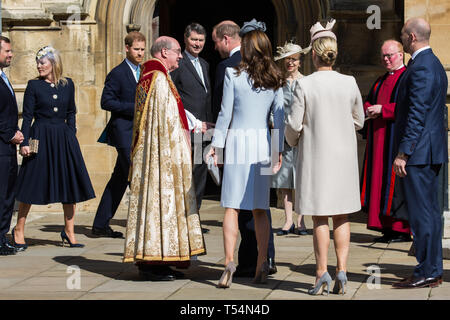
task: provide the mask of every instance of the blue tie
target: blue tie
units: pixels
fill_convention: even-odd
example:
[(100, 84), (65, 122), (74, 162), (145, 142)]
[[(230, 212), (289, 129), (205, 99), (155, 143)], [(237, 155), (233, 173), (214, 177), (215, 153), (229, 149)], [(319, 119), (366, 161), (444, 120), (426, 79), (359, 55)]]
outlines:
[(2, 70), (1, 75), (1, 76), (8, 87), (12, 94), (13, 96), (14, 94), (14, 92), (12, 87), (5, 73)]
[(200, 63), (198, 58), (195, 58), (194, 61), (194, 65), (197, 72), (205, 88), (205, 91), (207, 91), (203, 76), (203, 74)]
[(140, 66), (139, 64), (136, 70), (136, 75), (137, 81), (139, 81), (140, 75)]

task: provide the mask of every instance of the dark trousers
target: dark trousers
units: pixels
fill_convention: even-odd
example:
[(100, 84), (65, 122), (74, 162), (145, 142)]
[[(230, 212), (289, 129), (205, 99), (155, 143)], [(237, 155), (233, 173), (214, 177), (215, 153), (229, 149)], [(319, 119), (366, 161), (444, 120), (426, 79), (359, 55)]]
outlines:
[[(255, 232), (253, 215), (251, 211), (247, 210), (240, 210), (238, 217), (238, 221), (239, 229), (241, 236), (241, 240), (238, 251), (238, 260), (240, 269), (245, 269), (249, 268), (256, 269), (258, 251), (257, 246), (257, 242)], [(266, 211), (269, 219), (270, 231), (270, 235), (268, 245), (268, 252), (267, 254), (268, 258), (274, 259), (275, 257), (274, 239), (272, 229), (272, 222), (270, 210)]]
[(207, 166), (204, 162), (201, 164), (194, 164), (193, 167), (193, 179), (195, 188), (197, 207), (199, 211), (201, 206), (203, 196), (204, 196), (207, 177), (208, 172), (207, 170)]
[(443, 272), (442, 251), (442, 227), (441, 212), (438, 199), (438, 175), (441, 165), (412, 165), (406, 167), (407, 176), (400, 179), (400, 185), (402, 189), (407, 209), (409, 213), (409, 221), (414, 240), (415, 254), (418, 264), (414, 271), (414, 277), (434, 277), (441, 276)]
[(208, 141), (202, 141), (203, 134), (191, 134), (192, 149), (192, 153), (193, 169), (192, 168), (193, 176), (193, 180), (195, 188), (197, 206), (198, 210), (200, 210), (202, 199), (204, 195), (206, 186), (208, 170), (207, 169), (207, 164), (203, 160), (203, 152), (210, 142)]
[(95, 218), (93, 223), (93, 227), (98, 228), (105, 228), (109, 227), (110, 220), (112, 219), (122, 199), (128, 185), (128, 177), (130, 165), (130, 148), (116, 148), (118, 154), (114, 170), (109, 181), (106, 186), (97, 210)]
[(14, 153), (14, 155), (0, 155), (0, 244), (2, 245), (7, 241), (6, 236), (9, 231), (14, 207), (15, 199), (15, 184), (17, 176), (18, 167), (17, 162), (17, 157)]

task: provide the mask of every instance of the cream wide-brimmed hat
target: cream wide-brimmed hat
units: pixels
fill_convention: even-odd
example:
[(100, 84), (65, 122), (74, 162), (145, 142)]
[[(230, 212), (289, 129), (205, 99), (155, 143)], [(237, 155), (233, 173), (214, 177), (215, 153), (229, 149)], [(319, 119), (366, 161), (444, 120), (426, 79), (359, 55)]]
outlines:
[(279, 60), (298, 53), (302, 54), (306, 54), (310, 51), (311, 47), (306, 48), (302, 49), (300, 45), (295, 44), (291, 42), (287, 43), (287, 41), (283, 47), (277, 47), (277, 54), (274, 58), (275, 61)]

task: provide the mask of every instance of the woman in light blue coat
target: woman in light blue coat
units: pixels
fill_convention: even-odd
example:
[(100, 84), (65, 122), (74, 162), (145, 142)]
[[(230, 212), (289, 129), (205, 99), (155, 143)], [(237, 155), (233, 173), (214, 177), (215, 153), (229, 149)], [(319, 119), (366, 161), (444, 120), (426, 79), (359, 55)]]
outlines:
[[(221, 194), (221, 206), (225, 208), (225, 214), (223, 222), (225, 261), (226, 268), (219, 282), (219, 287), (230, 287), (235, 269), (233, 258), (237, 239), (238, 227), (238, 213), (240, 209), (252, 210), (254, 216), (256, 237), (258, 245), (258, 254), (255, 283), (265, 283), (268, 274), (267, 251), (270, 226), (266, 212), (269, 206), (271, 175), (279, 170), (281, 163), (281, 153), (283, 149), (284, 135), (283, 86), (285, 82), (280, 71), (273, 61), (271, 44), (265, 33), (259, 30), (255, 30), (245, 34), (242, 39), (241, 50), (242, 62), (236, 69), (227, 68), (225, 75), (222, 104), (220, 113), (217, 120), (211, 150), (208, 156), (214, 156), (216, 165), (217, 161), (218, 148), (225, 148), (223, 182)], [(274, 131), (269, 130), (268, 121), (271, 111), (274, 116)], [(276, 164), (271, 168), (271, 153), (275, 160)]]

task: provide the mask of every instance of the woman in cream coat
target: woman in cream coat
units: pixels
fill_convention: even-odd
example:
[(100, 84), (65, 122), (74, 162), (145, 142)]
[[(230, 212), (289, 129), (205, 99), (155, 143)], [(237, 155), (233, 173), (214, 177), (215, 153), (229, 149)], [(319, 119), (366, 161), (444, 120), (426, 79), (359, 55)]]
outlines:
[(320, 294), (326, 286), (329, 293), (331, 279), (327, 271), (327, 256), (330, 239), (329, 234), (328, 218), (332, 216), (334, 237), (337, 259), (337, 276), (334, 291), (345, 293), (346, 275), (346, 268), (350, 239), (350, 226), (347, 215), (360, 210), (359, 191), (359, 177), (356, 130), (362, 128), (364, 121), (364, 115), (361, 95), (355, 80), (352, 76), (346, 76), (332, 70), (337, 54), (337, 43), (335, 35), (331, 31), (334, 21), (325, 29), (318, 23), (311, 28), (312, 38), (312, 56), (316, 72), (299, 80), (294, 95), (291, 114), (287, 118), (285, 133), (286, 139), (291, 146), (297, 146), (299, 150), (296, 169), (296, 212), (313, 216), (314, 232), (314, 247), (316, 259), (316, 284), (309, 294)]

